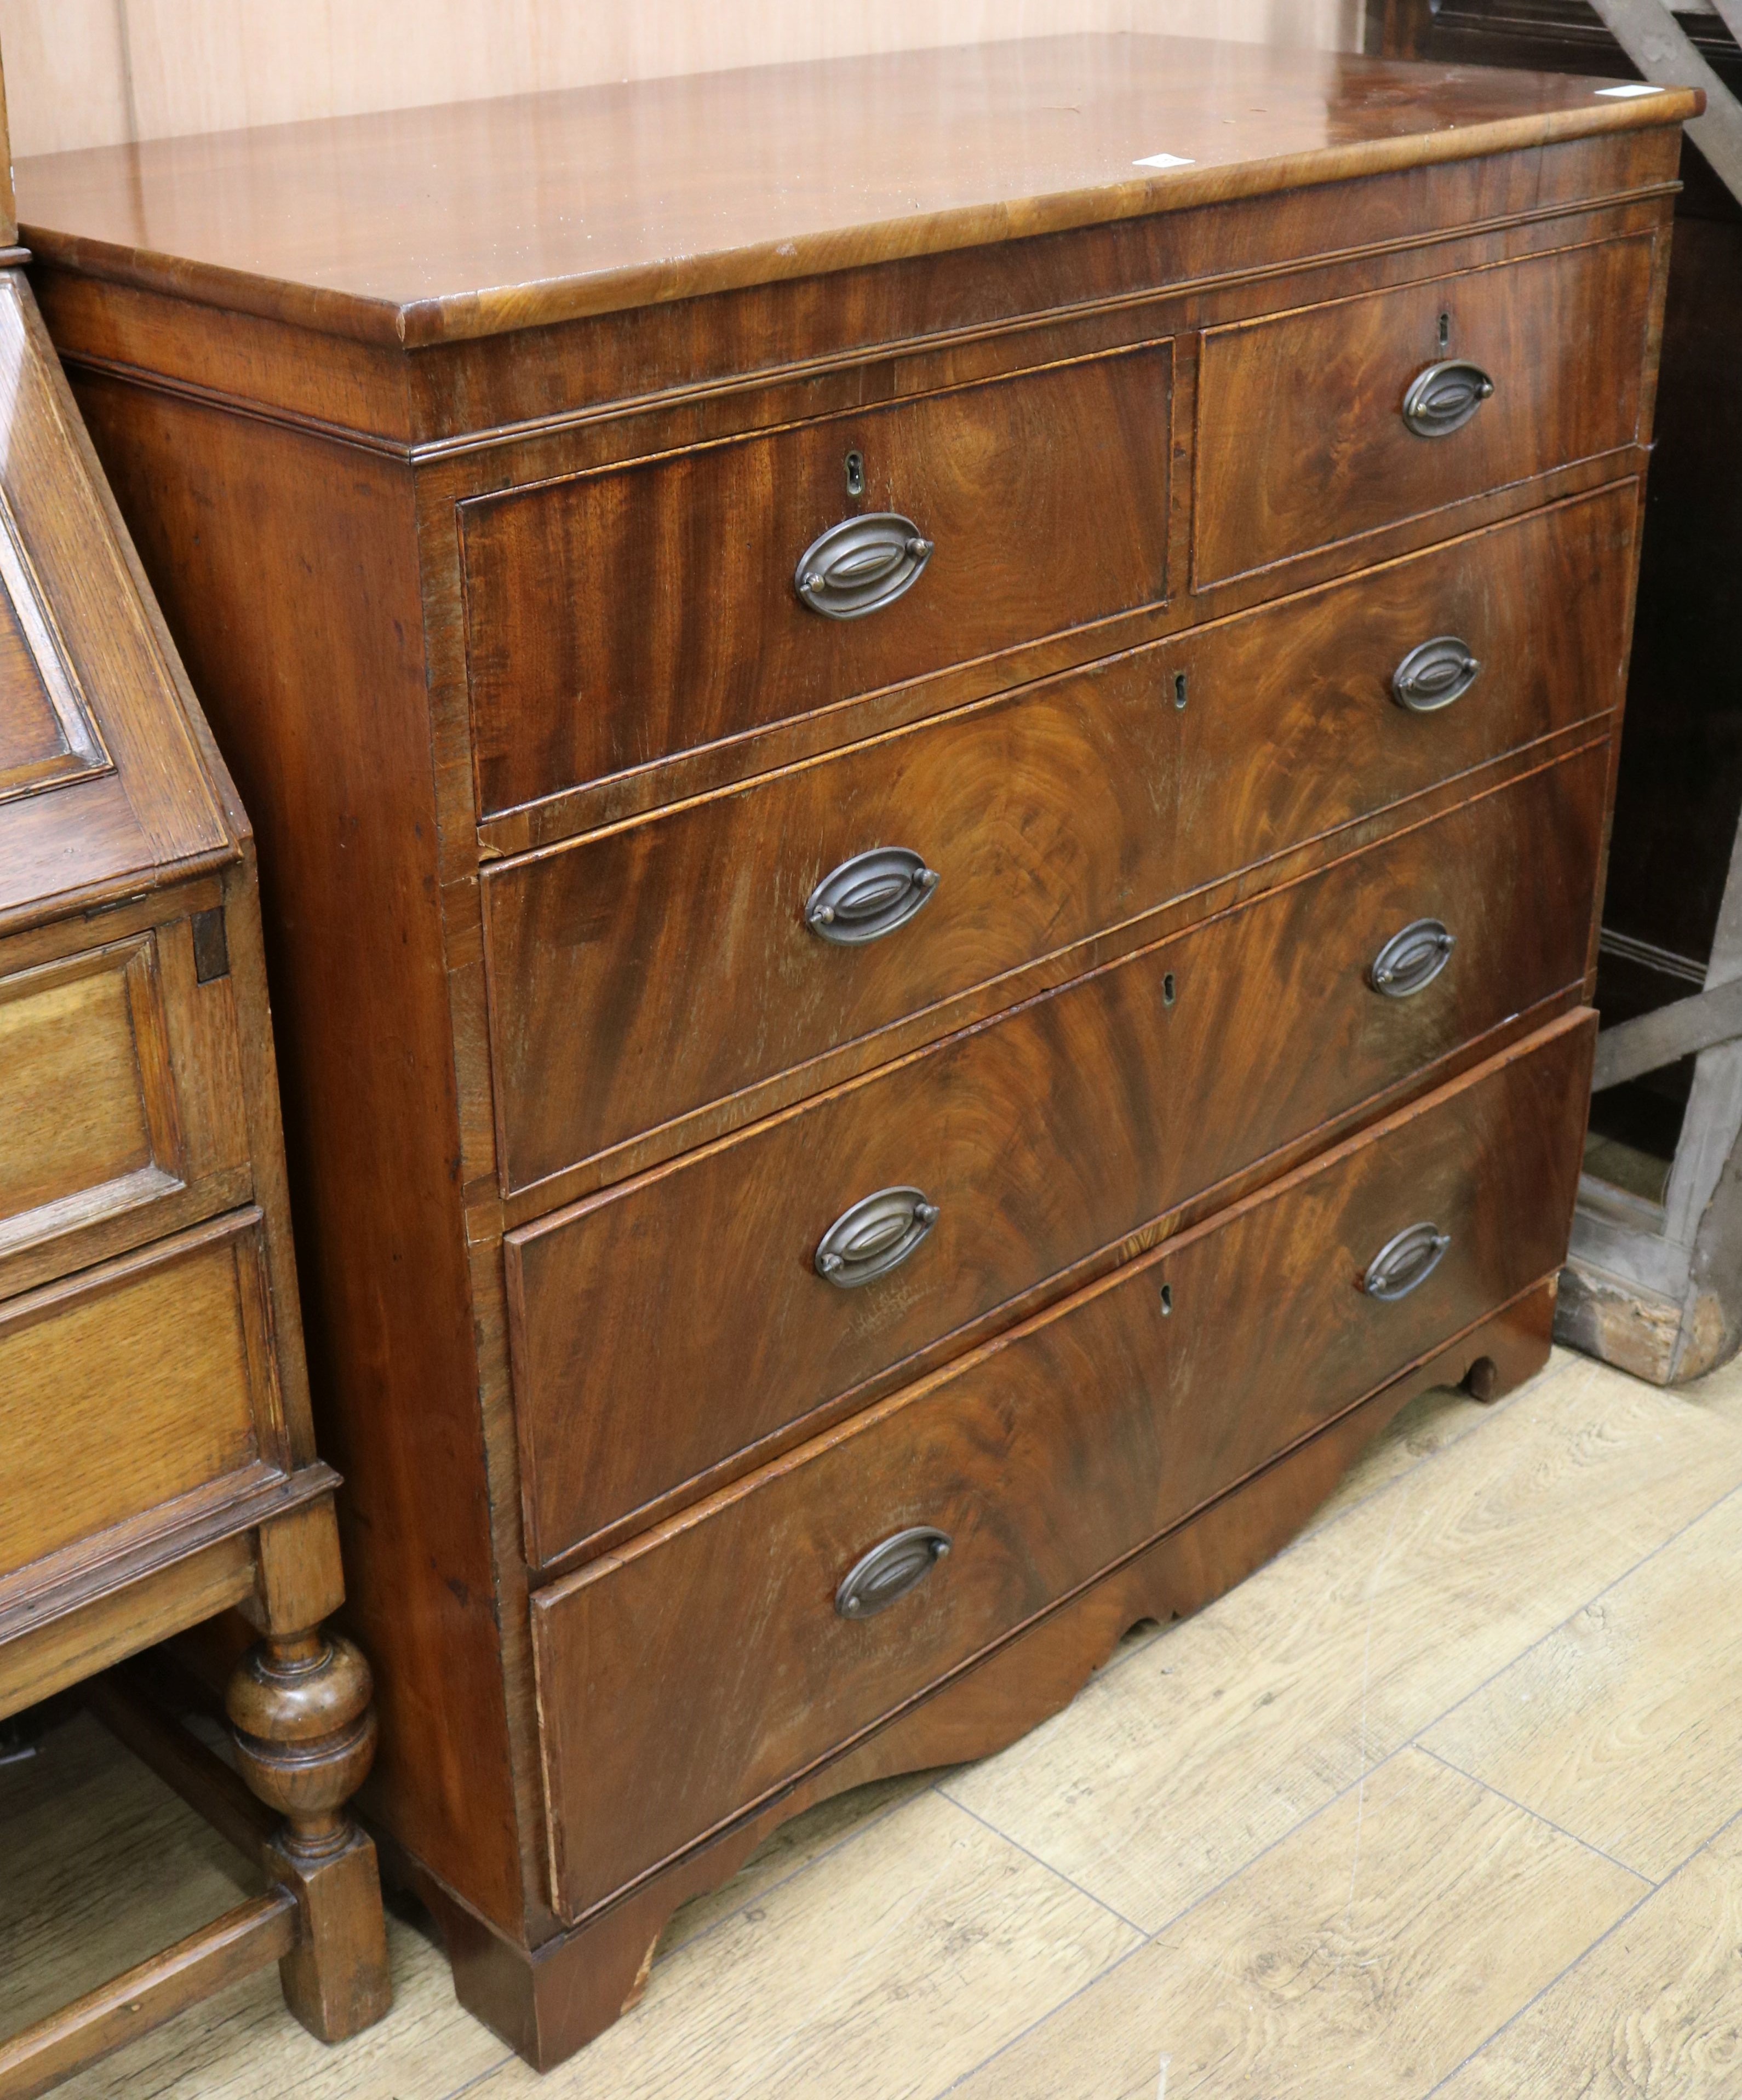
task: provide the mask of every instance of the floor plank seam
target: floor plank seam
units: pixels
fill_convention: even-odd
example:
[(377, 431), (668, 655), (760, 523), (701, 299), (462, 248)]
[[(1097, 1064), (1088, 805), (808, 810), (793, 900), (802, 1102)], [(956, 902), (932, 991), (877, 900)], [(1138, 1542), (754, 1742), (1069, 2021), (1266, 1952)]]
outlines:
[(1012, 2036), (976, 2063), (962, 2072), (934, 2095), (934, 2100), (947, 2100), (950, 2096), (1063, 2012), (1090, 1990), (1097, 1988), (1127, 1963), (1142, 1953), (1150, 1943), (1148, 1938), (1140, 1938), (1134, 1946), (1083, 1983), (1025, 2027)]
[(1624, 1926), (1656, 1896), (1671, 1887), (1675, 1881), (1742, 1819), (1741, 1809), (1708, 1836), (1662, 1882), (1648, 1887), (1640, 1897), (1552, 1978), (1456, 2064), (1450, 2067), (1421, 2100), (1432, 2100), (1457, 2076)]
[(937, 2097), (941, 2100), (1052, 2020), (1089, 1988), (1093, 1988), (1166, 1933), (1171, 1930), (1279, 1847), (1343, 1802), (1412, 1746), (1405, 1741), (1366, 1768), (1310, 1813), (1295, 1822), (1144, 1936), (1136, 1946), (1084, 1983), (956, 2079)]
[(793, 1866), (789, 1871), (748, 1895), (669, 1951), (673, 1956), (705, 1940), (751, 1907), (792, 1884), (843, 1848), (932, 1793), (944, 1798), (940, 1781), (933, 1780), (852, 1825), (819, 1852)]
[(1049, 1875), (1061, 1881), (1104, 1912), (1115, 1918), (1140, 1935), (1140, 1941), (1151, 1936), (1140, 1925), (1038, 1854), (985, 1817), (939, 1789), (940, 1798), (1003, 1842), (1031, 1860)]
[(1418, 1736), (1408, 1745), (1459, 1777), (1591, 1853), (1653, 1889), (1663, 1885), (1526, 1803), (1498, 1789), (1479, 1774), (1468, 1771), (1428, 1746)]
[(474, 2090), (487, 2080), (494, 2079), (517, 2061), (515, 2053), (509, 2049), (496, 2062), (468, 2079), (461, 2085), (440, 2096), (439, 2100), (463, 2100), (464, 2095)]
[(1663, 1538), (1629, 1566), (1472, 1687), (1462, 1693), (1448, 1706), (1423, 1723), (1407, 1744), (1398, 1747), (1420, 1746), (1420, 1739), (1486, 1689), (1512, 1668), (1567, 1630), (1580, 1615), (1598, 1604), (1730, 1501), (1742, 1495), (1742, 1482), (1739, 1482)]

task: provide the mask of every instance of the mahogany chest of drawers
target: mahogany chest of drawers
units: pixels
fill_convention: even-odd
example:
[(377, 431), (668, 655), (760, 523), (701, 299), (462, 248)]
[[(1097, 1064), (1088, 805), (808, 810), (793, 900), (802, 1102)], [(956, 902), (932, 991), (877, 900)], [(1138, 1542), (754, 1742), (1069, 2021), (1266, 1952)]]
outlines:
[(1491, 1396), (1542, 1362), (1579, 1164), (1594, 1018), (1587, 1008), (1678, 135), (1693, 95), (1157, 39), (1087, 37), (647, 84), (59, 157), (20, 176), (44, 310), (258, 829), (317, 1405), (345, 1492), (354, 1620), (379, 1669), (383, 1747), (365, 1803), (447, 1930), (461, 1996), (538, 2062), (556, 2061), (633, 1997), (664, 1921), (800, 1805), (865, 1777), (989, 1749), (1062, 1704), (1131, 1621), (1192, 1608), (1275, 1550), (1411, 1392), (1448, 1380)]

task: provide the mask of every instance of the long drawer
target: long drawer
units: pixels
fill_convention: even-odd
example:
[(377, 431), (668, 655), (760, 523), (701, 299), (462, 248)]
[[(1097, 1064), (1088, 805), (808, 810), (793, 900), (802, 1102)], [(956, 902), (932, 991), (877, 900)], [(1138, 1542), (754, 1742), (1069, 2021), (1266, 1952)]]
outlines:
[(1195, 589), (1636, 441), (1655, 242), (1642, 236), (1590, 245), (1206, 332), (1199, 373), (1193, 584)]
[[(506, 1256), (530, 1557), (544, 1563), (1224, 1180), (1583, 977), (1608, 759), (1606, 742), (834, 1093), (507, 1237)], [(1374, 990), (1375, 967), (1392, 938), (1415, 925), (1414, 967)], [(624, 1396), (633, 1396), (633, 1436), (623, 1433)]]
[(554, 1905), (571, 1917), (757, 1799), (1557, 1268), (1565, 1251), (1596, 1022), (1582, 1012), (814, 1444), (532, 1599)]
[[(1485, 534), (699, 803), (487, 871), (483, 882), (493, 1070), (504, 1192), (523, 1189), (627, 1138), (809, 1059), (1614, 704), (1619, 697), (1637, 487), (1632, 481)], [(831, 941), (807, 922), (807, 903), (832, 870), (875, 850), (904, 853), (939, 877), (933, 889), (895, 895), (892, 929), (871, 940)], [(1424, 676), (1440, 705), (1419, 712), (1397, 702), (1398, 668), (1432, 642)], [(1461, 694), (1457, 644), (1481, 667)]]
[(469, 502), (461, 512), (478, 804), (486, 814), (1164, 598), (1171, 452), (1171, 346), (1165, 342), (1100, 354)]

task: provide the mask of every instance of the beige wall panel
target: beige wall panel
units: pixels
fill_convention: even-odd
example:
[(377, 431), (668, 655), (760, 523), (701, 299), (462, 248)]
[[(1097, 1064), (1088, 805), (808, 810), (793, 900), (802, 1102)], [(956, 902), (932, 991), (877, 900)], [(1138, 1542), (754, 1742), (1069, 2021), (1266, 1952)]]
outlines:
[(1358, 35), (1359, 0), (642, 0), (630, 7), (576, 0), (0, 0), (0, 23), (17, 154), (460, 99), (800, 59), (1081, 30), (1166, 31), (1297, 45), (1353, 47)]

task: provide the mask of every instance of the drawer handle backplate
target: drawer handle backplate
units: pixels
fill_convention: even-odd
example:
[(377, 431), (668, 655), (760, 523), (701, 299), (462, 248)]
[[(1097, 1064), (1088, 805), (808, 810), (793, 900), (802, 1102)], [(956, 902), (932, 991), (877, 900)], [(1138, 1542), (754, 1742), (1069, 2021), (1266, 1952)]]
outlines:
[(1464, 426), (1495, 390), (1493, 380), (1480, 367), (1465, 360), (1445, 360), (1431, 364), (1417, 375), (1406, 391), (1402, 410), (1405, 422), (1415, 435), (1425, 438), (1444, 438)]
[(836, 1609), (842, 1617), (863, 1620), (882, 1611), (912, 1590), (950, 1550), (950, 1536), (930, 1526), (906, 1529), (880, 1543), (861, 1558), (842, 1580), (836, 1594)]
[(860, 618), (894, 602), (909, 589), (925, 568), (934, 549), (912, 521), (897, 514), (867, 514), (845, 520), (819, 536), (800, 558), (794, 583), (800, 600), (814, 611), (834, 620)]
[(1456, 938), (1441, 921), (1425, 917), (1407, 925), (1385, 942), (1370, 964), (1367, 977), (1373, 990), (1390, 999), (1405, 999), (1420, 992), (1442, 972), (1456, 944)]
[(1482, 668), (1480, 661), (1461, 638), (1446, 634), (1426, 641), (1406, 654), (1392, 675), (1393, 697), (1405, 709), (1418, 713), (1438, 711), (1460, 699), (1474, 683)]
[(872, 942), (898, 929), (920, 911), (940, 880), (940, 876), (910, 849), (874, 849), (849, 858), (826, 876), (811, 893), (805, 908), (805, 923), (819, 937), (837, 945), (858, 945)]
[(822, 1238), (814, 1260), (817, 1273), (838, 1288), (855, 1288), (887, 1274), (907, 1260), (933, 1231), (940, 1213), (917, 1188), (903, 1186), (885, 1189), (855, 1202), (833, 1223)]
[(1369, 1262), (1361, 1286), (1369, 1295), (1390, 1303), (1404, 1298), (1427, 1280), (1438, 1265), (1450, 1243), (1450, 1237), (1429, 1220), (1409, 1226), (1387, 1242)]

